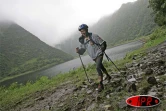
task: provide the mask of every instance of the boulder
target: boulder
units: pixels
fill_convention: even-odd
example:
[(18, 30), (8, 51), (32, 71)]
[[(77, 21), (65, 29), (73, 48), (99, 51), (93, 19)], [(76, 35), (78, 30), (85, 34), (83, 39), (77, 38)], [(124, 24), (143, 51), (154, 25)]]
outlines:
[(157, 83), (156, 79), (153, 75), (152, 77), (148, 77), (147, 81), (149, 84), (156, 85)]

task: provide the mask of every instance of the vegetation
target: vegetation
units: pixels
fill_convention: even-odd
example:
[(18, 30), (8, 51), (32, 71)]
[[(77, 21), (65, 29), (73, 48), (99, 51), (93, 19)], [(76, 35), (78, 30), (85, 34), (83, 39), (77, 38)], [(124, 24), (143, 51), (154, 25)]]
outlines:
[[(25, 85), (21, 84), (14, 83), (9, 87), (0, 87), (0, 108), (4, 109), (8, 109), (12, 108), (21, 102), (27, 99), (32, 99), (32, 97), (31, 95), (35, 94), (37, 92), (46, 90), (50, 91), (53, 90), (59, 85), (65, 82), (66, 81), (70, 81), (78, 86), (86, 79), (83, 68), (81, 67), (79, 68), (74, 70), (67, 73), (57, 75), (54, 78), (48, 79), (48, 77), (41, 77), (40, 79), (33, 83), (29, 81)], [(131, 61), (133, 56), (136, 54), (145, 54), (147, 49), (155, 46), (158, 44), (159, 44), (166, 40), (166, 27), (161, 27), (157, 29), (151, 35), (144, 37), (141, 38), (141, 40), (147, 40), (143, 47), (133, 52), (127, 54), (127, 55), (124, 59), (116, 61), (115, 62), (118, 66), (119, 68), (123, 68), (126, 63)], [(94, 78), (95, 68), (95, 64), (89, 64), (86, 69), (87, 69), (88, 76), (90, 76), (90, 78)], [(116, 94), (112, 99), (113, 100), (118, 100), (118, 97), (121, 97), (125, 95), (127, 93), (124, 91), (121, 92)], [(115, 71), (112, 66), (111, 68), (109, 67), (113, 65), (111, 63), (111, 62), (104, 61), (104, 64), (108, 70), (112, 70)], [(115, 104), (116, 102), (117, 101), (113, 101), (112, 104)], [(103, 93), (100, 95), (104, 95), (104, 91)], [(96, 75), (96, 79), (97, 81), (97, 77)], [(164, 106), (160, 106), (163, 107), (164, 109)]]
[(12, 76), (21, 74), (29, 72), (38, 70), (42, 68), (44, 68), (64, 62), (74, 58), (72, 56), (61, 51), (48, 45), (41, 41), (36, 37), (21, 27), (13, 23), (10, 24), (4, 23), (3, 24), (0, 28), (0, 42), (1, 40), (0, 46), (1, 50), (0, 51), (0, 79), (4, 78), (8, 76)]
[(149, 6), (153, 9), (155, 16), (155, 22), (160, 26), (166, 25), (166, 1), (164, 0), (149, 0), (149, 4), (150, 2)]

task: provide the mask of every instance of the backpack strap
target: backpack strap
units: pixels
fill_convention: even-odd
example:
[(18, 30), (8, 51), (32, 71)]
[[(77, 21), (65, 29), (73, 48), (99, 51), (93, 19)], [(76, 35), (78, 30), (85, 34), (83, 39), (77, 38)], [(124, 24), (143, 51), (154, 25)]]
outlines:
[(92, 44), (97, 44), (95, 45), (100, 46), (100, 44), (96, 43), (92, 38), (92, 33), (89, 33), (89, 36), (90, 40), (94, 43)]

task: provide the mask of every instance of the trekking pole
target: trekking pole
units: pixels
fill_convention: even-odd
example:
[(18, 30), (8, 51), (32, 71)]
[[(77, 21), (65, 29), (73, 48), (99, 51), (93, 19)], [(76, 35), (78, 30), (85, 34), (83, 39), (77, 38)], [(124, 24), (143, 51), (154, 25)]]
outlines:
[[(104, 51), (104, 53), (108, 61), (111, 61), (112, 63), (116, 68), (119, 72), (120, 73), (121, 73), (119, 69), (114, 63), (108, 56)], [(124, 76), (126, 80), (128, 79)]]
[(91, 83), (86, 72), (85, 67), (82, 61), (80, 54), (79, 53), (79, 57), (81, 61), (85, 74), (89, 83), (91, 84)]
[(107, 54), (104, 52), (105, 55), (108, 61), (110, 60), (117, 70), (120, 72), (119, 68), (115, 65), (113, 61), (109, 58)]

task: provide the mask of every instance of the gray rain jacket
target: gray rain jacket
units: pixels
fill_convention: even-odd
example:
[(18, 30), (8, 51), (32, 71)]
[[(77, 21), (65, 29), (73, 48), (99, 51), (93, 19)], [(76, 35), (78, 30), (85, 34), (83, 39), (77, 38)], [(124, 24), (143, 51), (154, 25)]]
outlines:
[(83, 54), (87, 49), (87, 51), (89, 55), (93, 60), (97, 58), (95, 57), (99, 57), (98, 56), (103, 54), (103, 49), (102, 51), (103, 47), (102, 49), (102, 44), (105, 43), (104, 48), (105, 51), (106, 47), (106, 42), (102, 39), (96, 34), (90, 33), (88, 33), (90, 39), (88, 40), (86, 40), (82, 35), (79, 39), (80, 44), (81, 43), (78, 53), (81, 55), (83, 55)]

